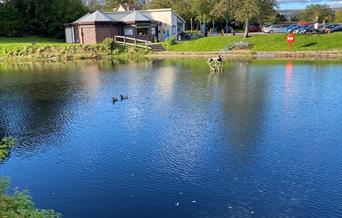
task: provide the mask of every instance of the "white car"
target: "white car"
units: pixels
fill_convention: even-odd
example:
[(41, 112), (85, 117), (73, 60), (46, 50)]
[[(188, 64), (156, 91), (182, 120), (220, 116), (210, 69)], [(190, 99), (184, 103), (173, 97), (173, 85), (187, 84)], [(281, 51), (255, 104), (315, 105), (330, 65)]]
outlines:
[(266, 33), (281, 33), (283, 29), (284, 28), (280, 25), (269, 25), (271, 26), (264, 27), (263, 31)]

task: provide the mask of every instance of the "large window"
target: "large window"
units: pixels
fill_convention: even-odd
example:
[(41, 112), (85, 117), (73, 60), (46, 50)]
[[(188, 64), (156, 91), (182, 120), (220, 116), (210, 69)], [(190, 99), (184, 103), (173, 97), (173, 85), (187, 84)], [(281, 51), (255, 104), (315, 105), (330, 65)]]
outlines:
[(137, 28), (137, 35), (141, 36), (145, 36), (149, 35), (149, 28), (143, 27), (139, 27), (141, 28)]
[(133, 28), (131, 27), (125, 27), (124, 30), (124, 35), (127, 36), (133, 36), (134, 34)]

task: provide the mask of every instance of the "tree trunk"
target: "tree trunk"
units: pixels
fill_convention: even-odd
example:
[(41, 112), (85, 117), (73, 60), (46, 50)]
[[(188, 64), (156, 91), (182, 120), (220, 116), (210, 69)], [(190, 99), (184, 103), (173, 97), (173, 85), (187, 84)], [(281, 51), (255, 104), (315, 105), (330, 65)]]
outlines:
[(249, 20), (247, 17), (245, 24), (245, 29), (244, 38), (247, 38), (248, 37), (249, 29)]

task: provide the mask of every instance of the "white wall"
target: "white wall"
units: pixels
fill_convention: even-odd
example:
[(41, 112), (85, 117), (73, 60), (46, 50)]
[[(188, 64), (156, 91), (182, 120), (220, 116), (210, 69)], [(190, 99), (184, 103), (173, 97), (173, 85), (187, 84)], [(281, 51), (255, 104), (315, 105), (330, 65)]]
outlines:
[(73, 27), (67, 27), (65, 28), (65, 32), (66, 42), (69, 43), (75, 43), (75, 40)]
[[(154, 20), (163, 23), (161, 28), (165, 31), (165, 35), (161, 32), (159, 35), (160, 40), (163, 40), (168, 30), (169, 36), (170, 37), (177, 38), (178, 33), (177, 29), (178, 30), (177, 24), (178, 16), (169, 9), (169, 10), (162, 9), (160, 10), (147, 10), (142, 12), (149, 16)], [(175, 29), (175, 32), (173, 31), (173, 25)]]

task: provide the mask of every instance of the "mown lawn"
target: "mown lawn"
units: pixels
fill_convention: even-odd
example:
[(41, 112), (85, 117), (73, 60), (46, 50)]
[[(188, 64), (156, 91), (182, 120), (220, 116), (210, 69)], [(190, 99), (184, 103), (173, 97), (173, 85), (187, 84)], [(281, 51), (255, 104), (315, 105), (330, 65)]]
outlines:
[[(178, 42), (176, 45), (168, 46), (163, 44), (167, 51), (192, 52), (200, 52), (219, 51), (231, 48), (234, 42), (243, 41), (247, 41), (253, 44), (252, 51), (285, 51), (290, 50), (286, 39), (287, 35), (285, 34), (265, 34), (263, 35), (255, 35), (246, 39), (241, 36), (219, 36), (205, 37), (194, 40)], [(293, 45), (293, 51), (315, 51), (338, 50), (342, 50), (342, 32), (328, 34), (296, 35), (296, 39)]]

